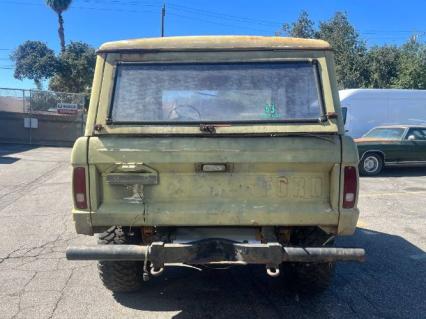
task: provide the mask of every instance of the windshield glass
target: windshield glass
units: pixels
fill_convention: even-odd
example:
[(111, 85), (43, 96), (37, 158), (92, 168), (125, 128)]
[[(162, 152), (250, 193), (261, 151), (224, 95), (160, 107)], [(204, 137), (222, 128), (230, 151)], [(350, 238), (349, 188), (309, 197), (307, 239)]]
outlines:
[(255, 121), (264, 122), (302, 120), (318, 120), (322, 114), (316, 65), (308, 62), (286, 63), (199, 64), (118, 64), (117, 69), (113, 101), (110, 117), (113, 122), (145, 122), (156, 124), (161, 122), (190, 123), (246, 122)]
[(392, 140), (397, 139), (401, 139), (404, 132), (404, 128), (375, 128), (363, 136), (365, 137), (372, 138), (385, 139)]

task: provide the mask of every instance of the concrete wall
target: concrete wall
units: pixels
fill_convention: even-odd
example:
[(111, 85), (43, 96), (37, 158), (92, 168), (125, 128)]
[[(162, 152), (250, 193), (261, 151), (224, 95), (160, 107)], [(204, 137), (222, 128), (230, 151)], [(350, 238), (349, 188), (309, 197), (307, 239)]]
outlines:
[[(72, 146), (76, 139), (84, 133), (84, 119), (81, 113), (75, 115), (47, 114), (33, 114), (9, 112), (0, 112), (0, 142), (7, 143), (34, 144), (39, 145)], [(30, 118), (30, 117), (38, 119), (38, 128), (24, 128), (24, 118)]]

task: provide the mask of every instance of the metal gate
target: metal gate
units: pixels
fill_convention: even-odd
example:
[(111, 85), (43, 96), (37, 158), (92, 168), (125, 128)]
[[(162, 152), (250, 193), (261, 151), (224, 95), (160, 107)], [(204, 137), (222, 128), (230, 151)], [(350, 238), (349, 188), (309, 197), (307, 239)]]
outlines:
[(86, 94), (65, 93), (46, 91), (0, 88), (0, 142), (27, 144), (67, 146), (71, 146), (78, 137), (84, 135), (84, 129), (88, 99)]

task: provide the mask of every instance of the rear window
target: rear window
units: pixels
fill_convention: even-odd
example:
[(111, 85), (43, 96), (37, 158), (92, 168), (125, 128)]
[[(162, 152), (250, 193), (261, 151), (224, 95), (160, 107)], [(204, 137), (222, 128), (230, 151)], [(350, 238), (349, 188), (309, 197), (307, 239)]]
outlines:
[(318, 120), (323, 115), (321, 93), (316, 64), (308, 62), (290, 63), (252, 63), (230, 64), (119, 64), (117, 68), (113, 98), (109, 119), (114, 123), (144, 123), (149, 124), (174, 123), (264, 122), (274, 122)]
[(371, 138), (386, 139), (390, 140), (401, 139), (404, 132), (404, 128), (375, 128), (370, 131), (366, 134), (363, 136), (366, 137)]

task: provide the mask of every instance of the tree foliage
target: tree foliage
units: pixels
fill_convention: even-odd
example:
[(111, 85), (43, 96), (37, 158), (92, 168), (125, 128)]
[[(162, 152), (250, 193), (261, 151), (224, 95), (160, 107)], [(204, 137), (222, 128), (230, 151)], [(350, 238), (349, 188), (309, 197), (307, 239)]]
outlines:
[(303, 38), (316, 38), (317, 36), (316, 31), (314, 27), (315, 26), (314, 22), (310, 19), (307, 11), (302, 11), (296, 21), (292, 23), (285, 23), (282, 28), (285, 33), (292, 37)]
[(67, 44), (65, 51), (60, 54), (59, 59), (59, 66), (56, 73), (51, 79), (49, 83), (49, 89), (54, 91), (78, 93), (83, 92), (90, 92), (95, 67), (96, 57), (95, 49), (91, 47), (87, 44), (82, 42), (71, 42), (68, 46)]
[(330, 20), (320, 23), (317, 37), (328, 41), (335, 51), (336, 70), (336, 74), (338, 82), (338, 87), (343, 88), (349, 87), (351, 88), (364, 86), (368, 81), (368, 75), (366, 63), (366, 58), (367, 50), (364, 42), (360, 40), (359, 35), (354, 28), (349, 22), (346, 13), (338, 12)]
[(69, 7), (72, 1), (73, 0), (46, 0), (46, 4), (50, 7), (57, 13), (61, 13), (67, 10)]
[(395, 86), (399, 75), (399, 69), (400, 49), (395, 46), (374, 46), (368, 51), (367, 58), (369, 72), (368, 87), (375, 88), (390, 88)]
[(414, 38), (402, 46), (399, 59), (398, 68), (398, 77), (395, 82), (395, 86), (403, 88), (420, 89), (426, 89), (426, 44), (421, 44)]
[(56, 57), (54, 51), (48, 48), (46, 44), (38, 41), (26, 41), (17, 48), (11, 56), (11, 59), (15, 61), (15, 70), (14, 77), (21, 80), (25, 78), (33, 79), (38, 89), (41, 89), (43, 80), (50, 79), (49, 84), (49, 89), (60, 92), (85, 93), (90, 93), (96, 60), (96, 53), (94, 48), (83, 42), (72, 42), (65, 47), (67, 48)]
[(42, 89), (42, 80), (52, 77), (57, 70), (58, 64), (54, 51), (48, 48), (44, 42), (36, 41), (27, 41), (17, 47), (10, 57), (15, 63), (14, 77), (21, 80), (26, 78), (34, 80), (35, 84), (38, 89)]
[(45, 0), (47, 5), (58, 15), (58, 34), (60, 41), (61, 52), (65, 51), (65, 43), (64, 22), (62, 15), (62, 13), (68, 9), (72, 2), (72, 0)]
[(362, 87), (381, 88), (403, 88), (426, 89), (426, 44), (420, 42), (415, 38), (410, 39), (407, 43), (401, 46), (375, 46), (368, 48), (348, 19), (346, 13), (338, 12), (330, 19), (326, 21), (320, 21), (317, 28), (306, 11), (302, 11), (296, 22), (284, 24), (282, 29), (286, 35), (294, 37), (323, 39), (329, 42), (335, 51), (336, 75), (339, 88), (358, 88)]

